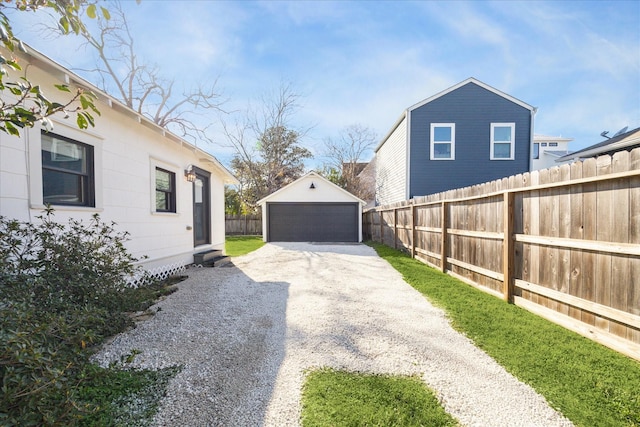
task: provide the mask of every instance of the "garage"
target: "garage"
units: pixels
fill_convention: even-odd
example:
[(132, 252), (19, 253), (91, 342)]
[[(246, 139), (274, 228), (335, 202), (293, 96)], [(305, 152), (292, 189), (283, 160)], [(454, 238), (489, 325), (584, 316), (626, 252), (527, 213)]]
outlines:
[(361, 224), (363, 201), (314, 172), (311, 172), (285, 187), (259, 201), (262, 208), (263, 228), (263, 240), (267, 242), (361, 242)]

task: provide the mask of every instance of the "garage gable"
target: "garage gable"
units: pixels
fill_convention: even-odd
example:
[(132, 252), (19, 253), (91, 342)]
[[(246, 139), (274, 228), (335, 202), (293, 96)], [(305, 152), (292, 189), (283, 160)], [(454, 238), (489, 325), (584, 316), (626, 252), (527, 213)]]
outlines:
[(362, 208), (365, 202), (321, 176), (315, 172), (310, 172), (287, 186), (262, 199), (257, 203), (262, 206), (263, 236), (263, 241), (307, 241), (330, 242), (360, 242), (362, 234)]

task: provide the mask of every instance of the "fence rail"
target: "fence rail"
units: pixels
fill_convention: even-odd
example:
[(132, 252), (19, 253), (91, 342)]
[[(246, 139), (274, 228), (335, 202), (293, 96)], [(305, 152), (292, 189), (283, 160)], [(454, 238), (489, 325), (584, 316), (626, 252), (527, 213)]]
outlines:
[(634, 358), (640, 360), (640, 148), (549, 169), (518, 175), (479, 185), (440, 193), (370, 210), (364, 213), (363, 226), (365, 237), (407, 251), (414, 257), (473, 286), (527, 309)]
[(262, 235), (262, 219), (261, 215), (225, 215), (225, 225), (226, 235)]

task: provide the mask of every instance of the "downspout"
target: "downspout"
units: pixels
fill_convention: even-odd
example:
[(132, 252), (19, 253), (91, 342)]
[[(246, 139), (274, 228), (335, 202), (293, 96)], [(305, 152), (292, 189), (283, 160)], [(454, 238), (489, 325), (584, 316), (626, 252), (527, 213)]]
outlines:
[(405, 194), (405, 200), (410, 200), (410, 185), (411, 179), (410, 170), (411, 150), (410, 138), (411, 130), (411, 118), (410, 111), (408, 108), (405, 112), (406, 122), (406, 144), (405, 148), (406, 158), (406, 171)]
[(533, 164), (533, 160), (532, 153), (533, 155), (534, 133), (534, 118), (536, 113), (538, 109), (537, 107), (533, 107), (530, 114), (531, 114), (530, 127), (530, 142), (529, 147), (530, 145), (529, 156), (529, 170), (527, 171), (531, 172), (532, 170)]

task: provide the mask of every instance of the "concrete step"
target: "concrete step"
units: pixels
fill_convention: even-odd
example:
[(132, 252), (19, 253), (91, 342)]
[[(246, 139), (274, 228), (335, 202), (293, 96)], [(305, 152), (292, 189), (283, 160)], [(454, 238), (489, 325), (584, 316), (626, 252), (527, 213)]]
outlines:
[(225, 265), (231, 262), (231, 258), (223, 254), (221, 250), (209, 250), (194, 254), (194, 264), (209, 267), (220, 267)]

